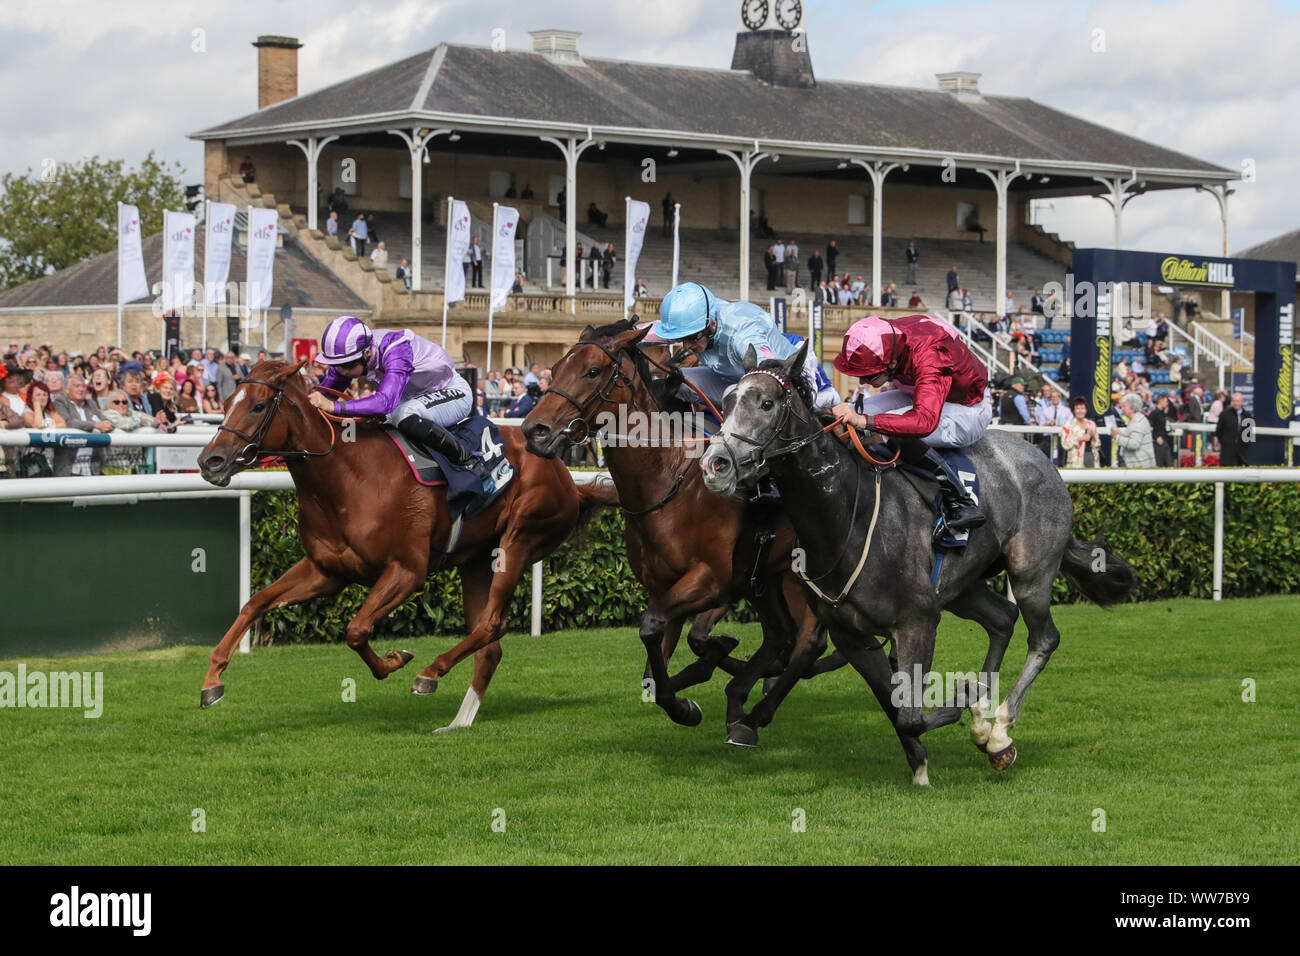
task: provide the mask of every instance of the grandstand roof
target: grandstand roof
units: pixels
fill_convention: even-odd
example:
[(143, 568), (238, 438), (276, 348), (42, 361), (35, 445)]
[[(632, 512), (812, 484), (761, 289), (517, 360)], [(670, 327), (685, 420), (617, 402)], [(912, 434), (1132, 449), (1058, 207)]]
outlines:
[[(117, 301), (117, 254), (115, 250), (0, 293), (0, 309), (27, 309), (93, 307), (114, 309)], [(273, 270), (272, 308), (287, 304), (296, 309), (324, 309), (342, 312), (370, 312), (369, 304), (346, 286), (331, 272), (291, 241), (276, 252)], [(161, 232), (142, 238), (142, 249), (146, 275), (151, 283), (161, 281), (163, 236)], [(246, 253), (238, 244), (232, 244), (230, 282), (242, 282), (247, 272)], [(195, 279), (202, 282), (205, 237), (202, 229), (196, 231)], [(133, 301), (141, 303), (152, 301), (150, 296)]]
[(1300, 270), (1300, 229), (1272, 238), (1238, 253), (1234, 253), (1234, 257), (1280, 261), (1296, 262)]
[(557, 62), (538, 52), (508, 51), (445, 43), (408, 58), (193, 134), (195, 139), (224, 139), (248, 143), (315, 133), (382, 130), (397, 125), (439, 123), (467, 130), (511, 132), (521, 135), (591, 134), (614, 141), (703, 147), (760, 145), (793, 153), (827, 153), (938, 162), (945, 157), (1007, 163), (1019, 161), (1030, 168), (1087, 174), (1135, 170), (1152, 179), (1216, 182), (1237, 179), (1238, 173), (1075, 117), (1026, 98), (988, 95), (958, 96), (945, 91), (828, 80), (806, 89), (767, 85), (747, 71), (710, 69), (588, 58), (578, 64)]

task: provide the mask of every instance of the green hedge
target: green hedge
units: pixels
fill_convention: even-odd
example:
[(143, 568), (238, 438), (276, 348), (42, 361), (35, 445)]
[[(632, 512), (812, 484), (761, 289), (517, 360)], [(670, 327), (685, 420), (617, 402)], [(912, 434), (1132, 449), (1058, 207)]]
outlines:
[[(1102, 537), (1132, 564), (1140, 583), (1138, 600), (1212, 596), (1214, 485), (1074, 485), (1070, 486), (1075, 503), (1075, 536), (1086, 540)], [(623, 541), (623, 518), (620, 511), (606, 509), (595, 516), (581, 534), (545, 563), (543, 629), (635, 626), (645, 605), (644, 592), (627, 565)], [(1300, 486), (1293, 484), (1228, 485), (1225, 510), (1224, 595), (1238, 597), (1300, 591)], [(293, 491), (259, 492), (253, 495), (252, 589), (266, 586), (303, 556), (297, 533), (297, 505)], [(339, 595), (277, 610), (264, 619), (258, 638), (278, 642), (343, 641), (345, 628), (365, 599), (366, 589), (351, 585)], [(432, 575), (427, 585), (375, 627), (377, 636), (463, 633), (460, 585), (455, 570)], [(526, 573), (511, 601), (509, 615), (511, 631), (526, 630), (530, 617), (531, 573)], [(1058, 576), (1055, 593), (1057, 601), (1078, 601), (1077, 592)], [(743, 619), (752, 619), (752, 612), (742, 605), (734, 614)]]

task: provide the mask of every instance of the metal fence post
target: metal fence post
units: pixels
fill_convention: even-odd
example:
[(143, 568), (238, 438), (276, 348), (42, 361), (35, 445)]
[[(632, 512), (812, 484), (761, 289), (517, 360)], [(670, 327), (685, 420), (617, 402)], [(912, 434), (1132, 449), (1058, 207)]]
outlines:
[(1213, 571), (1213, 600), (1219, 602), (1222, 598), (1223, 561), (1224, 539), (1224, 511), (1225, 483), (1216, 481), (1215, 486)]
[(542, 632), (543, 563), (539, 561), (532, 564), (532, 592), (531, 615), (531, 636), (540, 636)]

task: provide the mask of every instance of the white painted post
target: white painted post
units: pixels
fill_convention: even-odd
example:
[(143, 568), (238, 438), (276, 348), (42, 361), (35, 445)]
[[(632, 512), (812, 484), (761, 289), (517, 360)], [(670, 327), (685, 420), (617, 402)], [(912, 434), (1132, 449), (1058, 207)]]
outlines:
[[(251, 492), (245, 491), (239, 497), (238, 533), (239, 537), (239, 566), (238, 570), (239, 612), (251, 599)], [(251, 652), (251, 634), (247, 631), (241, 638), (238, 652), (246, 654)]]
[[(494, 304), (493, 284), (491, 274), (489, 274), (488, 290), (489, 294), (489, 304), (488, 315), (485, 372), (490, 372), (492, 367), (491, 362), (491, 352), (493, 336)], [(497, 230), (496, 221), (496, 212), (500, 204), (493, 201), (493, 214), (491, 228), (493, 233), (491, 246), (493, 263), (495, 263), (496, 255)]]
[(531, 616), (531, 636), (540, 636), (542, 632), (543, 563), (539, 561), (532, 564), (532, 593)]
[(671, 287), (676, 287), (678, 284), (680, 251), (680, 239), (679, 235), (680, 223), (680, 215), (681, 203), (674, 203), (674, 210), (673, 235), (673, 251), (672, 282)]
[(1214, 544), (1213, 557), (1213, 600), (1219, 602), (1222, 598), (1223, 556), (1224, 522), (1224, 506), (1225, 486), (1224, 482), (1215, 482)]

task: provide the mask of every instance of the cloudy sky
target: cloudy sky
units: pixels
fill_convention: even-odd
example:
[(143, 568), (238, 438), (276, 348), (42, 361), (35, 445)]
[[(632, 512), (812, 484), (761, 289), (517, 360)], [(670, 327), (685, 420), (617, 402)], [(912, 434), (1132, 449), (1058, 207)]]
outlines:
[[(0, 173), (98, 154), (138, 162), (150, 148), (185, 165), (187, 182), (201, 179), (201, 148), (184, 134), (251, 112), (256, 106), (256, 51), (248, 44), (260, 33), (300, 37), (300, 91), (305, 92), (446, 41), (487, 45), (494, 29), (504, 29), (508, 47), (527, 48), (528, 30), (552, 27), (583, 30), (582, 48), (587, 55), (713, 67), (729, 66), (740, 0), (603, 0), (596, 4), (532, 0), (167, 0), (48, 0), (0, 6)], [(1229, 246), (1234, 251), (1300, 227), (1300, 0), (1125, 0), (1108, 3), (1066, 3), (1055, 0), (964, 2), (960, 0), (804, 0), (809, 45), (818, 77), (932, 88), (936, 71), (980, 71), (983, 92), (1031, 98), (1117, 130), (1235, 169), (1252, 162), (1256, 181), (1239, 183), (1231, 202)], [(1216, 254), (1221, 247), (1217, 205), (1209, 196), (1180, 192), (1136, 198), (1125, 211), (1125, 247)], [(1073, 199), (1041, 212), (1041, 223), (1080, 245), (1111, 245), (1109, 208), (1098, 199)]]

